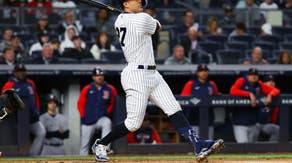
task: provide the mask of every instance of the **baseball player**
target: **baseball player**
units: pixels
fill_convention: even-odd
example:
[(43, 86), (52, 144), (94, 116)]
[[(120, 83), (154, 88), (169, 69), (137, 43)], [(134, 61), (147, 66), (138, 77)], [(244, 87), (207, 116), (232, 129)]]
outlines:
[(44, 144), (43, 148), (41, 152), (41, 155), (65, 155), (65, 150), (63, 144), (63, 140), (69, 137), (69, 132), (68, 123), (64, 116), (60, 114), (57, 113), (58, 100), (56, 96), (53, 94), (49, 94), (47, 97), (47, 112), (41, 115), (40, 118), (41, 123), (43, 124), (46, 130), (46, 136), (44, 140)]
[(99, 67), (95, 67), (92, 72), (92, 76), (93, 82), (85, 86), (82, 90), (78, 100), (78, 110), (80, 114), (81, 120), (81, 136), (80, 155), (88, 155), (89, 151), (89, 144), (90, 140), (94, 133), (95, 129), (101, 129), (101, 139), (110, 132), (112, 127), (112, 123), (110, 118), (111, 114), (114, 104), (115, 97), (117, 93), (116, 89), (111, 85), (104, 81), (104, 71)]
[(157, 31), (161, 30), (161, 26), (158, 20), (155, 19), (143, 12), (143, 6), (147, 5), (147, 0), (118, 0), (124, 12), (118, 16), (115, 22), (115, 27), (123, 51), (128, 64), (123, 70), (121, 74), (121, 83), (123, 88), (126, 93), (126, 108), (127, 116), (124, 122), (115, 126), (111, 132), (101, 140), (96, 140), (92, 148), (95, 154), (95, 159), (98, 161), (109, 161), (106, 150), (109, 143), (115, 140), (139, 129), (143, 121), (147, 105), (149, 99), (163, 110), (169, 117), (175, 127), (182, 136), (187, 139), (189, 143), (193, 146), (196, 157), (198, 161), (206, 160), (207, 156), (212, 153), (219, 151), (224, 144), (222, 138), (216, 141), (200, 139), (188, 122), (183, 114), (180, 106), (173, 95), (169, 87), (160, 74), (156, 69), (152, 45), (151, 35)]
[(25, 108), (29, 109), (29, 113), (30, 131), (34, 134), (35, 138), (34, 139), (31, 147), (29, 153), (32, 156), (40, 154), (46, 132), (44, 126), (40, 123), (38, 109), (39, 111), (39, 99), (35, 84), (34, 82), (26, 77), (26, 67), (22, 64), (16, 64), (13, 70), (13, 74), (5, 84), (2, 89), (2, 93), (3, 92), (8, 89), (15, 89), (17, 93), (25, 105)]

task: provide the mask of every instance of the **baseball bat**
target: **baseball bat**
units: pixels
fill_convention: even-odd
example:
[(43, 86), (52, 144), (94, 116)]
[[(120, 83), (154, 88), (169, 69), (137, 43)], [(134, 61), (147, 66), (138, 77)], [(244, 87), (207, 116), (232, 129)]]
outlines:
[(81, 2), (94, 7), (103, 8), (112, 12), (120, 13), (124, 11), (121, 10), (111, 6), (98, 1), (99, 0), (78, 0)]

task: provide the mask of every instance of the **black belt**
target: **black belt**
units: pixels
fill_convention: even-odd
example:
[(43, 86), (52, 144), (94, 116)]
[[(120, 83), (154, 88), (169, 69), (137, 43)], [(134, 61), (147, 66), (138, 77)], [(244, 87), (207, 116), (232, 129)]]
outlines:
[(63, 144), (64, 143), (59, 144), (51, 143), (45, 143), (45, 145), (52, 146), (62, 146)]
[(155, 70), (156, 68), (156, 66), (154, 65), (150, 65), (146, 66), (142, 65), (138, 65), (138, 69), (144, 69), (151, 70)]

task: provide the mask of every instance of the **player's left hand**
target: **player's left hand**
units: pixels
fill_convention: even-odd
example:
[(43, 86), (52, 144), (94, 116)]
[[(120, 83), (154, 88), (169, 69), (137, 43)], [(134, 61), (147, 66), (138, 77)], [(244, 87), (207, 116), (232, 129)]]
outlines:
[(271, 104), (272, 100), (272, 95), (269, 94), (269, 96), (268, 94), (265, 100), (265, 104), (264, 102), (265, 106), (269, 106), (267, 105)]

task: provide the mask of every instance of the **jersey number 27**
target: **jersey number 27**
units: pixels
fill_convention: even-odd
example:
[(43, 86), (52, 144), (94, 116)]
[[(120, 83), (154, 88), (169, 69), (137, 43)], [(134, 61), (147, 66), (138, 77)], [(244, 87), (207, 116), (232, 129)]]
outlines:
[(125, 38), (126, 32), (126, 30), (127, 32), (126, 27), (119, 27), (121, 28), (116, 27), (117, 34), (120, 39), (120, 42), (121, 46), (125, 46), (124, 40)]

